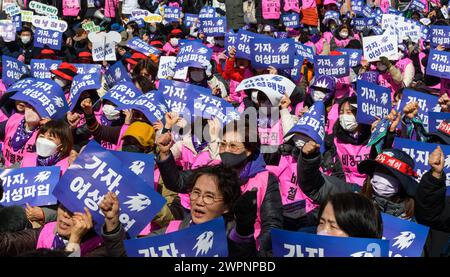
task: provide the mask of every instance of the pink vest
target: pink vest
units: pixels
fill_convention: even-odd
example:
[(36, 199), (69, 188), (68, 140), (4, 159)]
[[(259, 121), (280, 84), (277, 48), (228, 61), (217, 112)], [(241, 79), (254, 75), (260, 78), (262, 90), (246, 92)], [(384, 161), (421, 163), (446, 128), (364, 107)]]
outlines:
[(303, 109), (304, 105), (304, 101), (303, 101), (299, 103), (298, 103), (295, 108), (295, 114), (297, 117), (302, 109)]
[(426, 55), (425, 53), (421, 52), (419, 54), (419, 62), (422, 74), (426, 73), (425, 72), (425, 66), (423, 66), (421, 60), (422, 62), (422, 60)]
[(390, 89), (391, 91), (391, 99), (393, 99), (393, 97), (396, 91), (398, 91), (399, 88), (400, 90), (400, 85), (397, 85), (394, 81), (388, 71), (384, 73), (378, 75), (378, 85), (383, 86)]
[(343, 143), (335, 137), (334, 139), (334, 143), (336, 146), (338, 156), (341, 162), (342, 166), (347, 182), (351, 183), (355, 183), (362, 187), (363, 183), (367, 176), (367, 175), (358, 173), (357, 166), (361, 161), (369, 159), (370, 151), (370, 147), (367, 147), (367, 145), (355, 145)]
[(406, 67), (408, 64), (412, 63), (412, 60), (408, 58), (404, 58), (400, 60), (395, 63), (395, 66), (400, 70), (402, 74), (404, 74)]
[(38, 131), (38, 129), (34, 130), (32, 135), (22, 148), (15, 152), (12, 147), (12, 140), (14, 135), (17, 130), (20, 123), (24, 116), (23, 114), (16, 113), (9, 118), (6, 124), (5, 131), (5, 142), (2, 149), (3, 155), (5, 159), (5, 168), (9, 167), (16, 163), (21, 162), (24, 156), (34, 152), (33, 147), (35, 143)]
[(281, 119), (278, 119), (276, 123), (271, 127), (266, 127), (266, 128), (258, 126), (258, 132), (260, 140), (262, 145), (270, 145), (274, 146), (282, 144), (284, 140), (283, 139), (283, 133)]
[(257, 218), (254, 227), (255, 231), (254, 236), (256, 243), (257, 248), (259, 251), (259, 243), (258, 238), (261, 232), (261, 209), (265, 194), (266, 194), (268, 183), (269, 171), (264, 171), (257, 174), (252, 178), (248, 180), (247, 184), (241, 186), (241, 192), (244, 193), (253, 189), (253, 188), (257, 188)]
[(262, 14), (264, 19), (279, 19), (281, 11), (280, 10), (280, 0), (262, 0), (262, 6), (261, 4), (262, 10)]
[(105, 8), (104, 15), (109, 18), (114, 18), (116, 13), (116, 9), (118, 9), (118, 4), (119, 0), (105, 0)]
[[(24, 156), (23, 161), (22, 159), (21, 167), (36, 167), (37, 161), (37, 153), (35, 152)], [(57, 162), (54, 166), (59, 166), (61, 170), (61, 175), (64, 174), (67, 169), (69, 165), (69, 158), (67, 157)]]
[(230, 98), (233, 102), (241, 104), (246, 96), (244, 92), (245, 91), (236, 91), (236, 89), (239, 84), (239, 82), (232, 80), (230, 80), (230, 84), (229, 87), (230, 92), (229, 94)]
[(328, 114), (326, 125), (325, 127), (327, 135), (328, 134), (332, 134), (333, 132), (333, 128), (337, 120), (338, 122), (339, 118), (339, 106), (336, 102), (332, 107)]
[(177, 53), (177, 48), (175, 48), (168, 42), (164, 44), (163, 49), (163, 50), (166, 54), (168, 56), (173, 55), (171, 54), (176, 55)]
[(283, 8), (285, 12), (290, 11), (290, 10), (295, 12), (298, 13), (300, 12), (299, 4), (299, 0), (284, 0), (284, 6)]
[(176, 2), (172, 2), (167, 5), (170, 7), (180, 7), (179, 3)]
[(9, 117), (4, 114), (3, 111), (0, 110), (0, 122), (2, 122), (6, 120), (8, 120)]
[[(48, 249), (52, 249), (52, 246), (55, 236), (57, 222), (52, 222), (45, 224), (40, 233), (37, 242), (36, 249), (40, 249), (43, 248)], [(85, 256), (88, 253), (101, 246), (103, 242), (102, 237), (96, 236), (85, 242), (80, 245), (81, 256)]]
[(80, 9), (80, 0), (62, 0), (63, 16), (69, 16), (74, 17), (78, 16)]
[(347, 77), (345, 77), (337, 78), (335, 95), (335, 99), (340, 99), (344, 97), (349, 96), (352, 91), (353, 93), (353, 89), (351, 85), (350, 78), (348, 75)]
[(173, 220), (169, 222), (169, 224), (166, 229), (165, 234), (166, 234), (178, 231), (179, 230), (182, 223), (182, 220)]
[(117, 151), (121, 151), (122, 150), (123, 142), (122, 138), (129, 126), (129, 125), (124, 124), (122, 127), (120, 132), (118, 141), (116, 145), (117, 145), (115, 150)]
[(276, 176), (277, 176), (280, 183), (280, 191), (282, 203), (284, 205), (286, 205), (303, 200), (307, 201), (306, 202), (306, 212), (309, 213), (310, 211), (315, 209), (318, 205), (313, 204), (313, 202), (310, 198), (305, 195), (297, 184), (297, 163), (292, 156), (282, 156), (278, 166), (266, 166), (267, 170), (268, 170)]

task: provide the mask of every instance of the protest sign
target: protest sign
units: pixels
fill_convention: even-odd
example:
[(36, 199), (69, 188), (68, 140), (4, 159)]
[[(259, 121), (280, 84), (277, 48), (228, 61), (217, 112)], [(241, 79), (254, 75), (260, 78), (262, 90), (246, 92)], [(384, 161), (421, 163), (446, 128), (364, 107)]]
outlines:
[(375, 61), (379, 61), (379, 58), (383, 56), (388, 58), (390, 60), (398, 60), (398, 42), (396, 36), (387, 35), (383, 34), (384, 35), (380, 35), (365, 37), (363, 37), (363, 43), (364, 55), (365, 59), (369, 62)]
[(375, 121), (377, 117), (382, 118), (390, 113), (392, 107), (391, 102), (390, 91), (388, 88), (371, 83), (360, 79), (357, 83), (357, 105), (358, 105), (356, 118), (358, 123), (371, 124)]

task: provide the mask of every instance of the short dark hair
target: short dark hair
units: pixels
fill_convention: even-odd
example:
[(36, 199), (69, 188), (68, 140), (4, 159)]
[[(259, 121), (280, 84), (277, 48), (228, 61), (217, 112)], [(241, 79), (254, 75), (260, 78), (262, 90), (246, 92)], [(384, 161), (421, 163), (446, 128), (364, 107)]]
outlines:
[(250, 120), (245, 114), (243, 118), (242, 116), (239, 120), (232, 121), (227, 124), (224, 128), (224, 132), (232, 131), (240, 133), (244, 141), (243, 142), (245, 149), (249, 151), (253, 154), (257, 152), (260, 148), (260, 144), (259, 137), (256, 124), (251, 125)]
[(222, 165), (217, 165), (213, 166), (207, 166), (198, 168), (193, 171), (193, 173), (188, 182), (188, 192), (192, 191), (193, 187), (194, 187), (197, 180), (200, 176), (206, 175), (214, 177), (216, 181), (217, 186), (223, 197), (224, 203), (227, 207), (231, 209), (238, 198), (240, 197), (241, 193), (239, 179), (236, 172), (229, 168), (227, 168)]
[(153, 83), (147, 78), (139, 75), (132, 79), (133, 83), (138, 83), (141, 88), (142, 93), (144, 93), (144, 94), (152, 90), (154, 90), (156, 89)]
[(63, 158), (69, 156), (74, 144), (71, 130), (69, 126), (65, 121), (61, 120), (50, 120), (41, 127), (39, 131), (38, 136), (45, 133), (49, 132), (51, 136), (58, 137), (61, 141), (62, 149), (61, 153)]
[(350, 192), (345, 193), (339, 193), (330, 195), (323, 205), (321, 205), (318, 216), (319, 220), (327, 204), (330, 203), (333, 208), (336, 222), (340, 228), (351, 237), (370, 238), (381, 238), (383, 233), (383, 225), (380, 211), (370, 199), (361, 194)]

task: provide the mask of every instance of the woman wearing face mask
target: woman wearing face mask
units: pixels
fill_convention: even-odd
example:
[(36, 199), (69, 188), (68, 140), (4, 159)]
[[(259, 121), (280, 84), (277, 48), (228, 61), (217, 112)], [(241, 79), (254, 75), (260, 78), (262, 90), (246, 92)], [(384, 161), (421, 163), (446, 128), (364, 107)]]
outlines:
[[(258, 149), (257, 134), (256, 128), (251, 126), (244, 121), (234, 121), (230, 123), (224, 128), (225, 132), (221, 141), (219, 150), (222, 163), (225, 167), (231, 168), (239, 174), (242, 193), (256, 189), (257, 193), (256, 201), (257, 205), (257, 218), (253, 227), (252, 223), (238, 234), (242, 236), (247, 236), (254, 235), (260, 256), (267, 256), (271, 254), (270, 229), (282, 227), (282, 214), (279, 184), (276, 178), (266, 170), (264, 160)], [(188, 180), (192, 175), (192, 171), (188, 170), (182, 171), (174, 170), (176, 166), (175, 160), (170, 152), (171, 138), (170, 132), (161, 136), (157, 139), (157, 143), (159, 151), (159, 158), (157, 162), (164, 184), (171, 190), (181, 193), (187, 193)]]
[[(18, 40), (19, 54), (24, 56), (24, 63), (29, 64), (32, 58), (35, 51), (33, 44), (33, 33), (31, 29), (26, 27), (23, 27), (20, 33), (20, 39)], [(8, 53), (4, 53), (2, 54), (6, 54)]]
[[(228, 168), (221, 166), (212, 166), (197, 169), (193, 171), (187, 187), (188, 187), (190, 204), (193, 208), (193, 212), (182, 220), (175, 220), (170, 222), (167, 227), (151, 233), (150, 236), (166, 234), (204, 223), (217, 218), (223, 216), (226, 224), (226, 229), (229, 249), (228, 253), (230, 257), (256, 257), (256, 249), (255, 242), (252, 236), (248, 237), (242, 236), (239, 232), (244, 233), (249, 229), (251, 229), (256, 217), (256, 203), (251, 203), (256, 197), (256, 192), (251, 191), (242, 196), (239, 187), (239, 181), (236, 173)], [(115, 253), (126, 253), (123, 243), (123, 239), (125, 232), (119, 220), (119, 204), (117, 196), (111, 192), (106, 195), (100, 206), (105, 217), (105, 224), (103, 228), (103, 235), (108, 238), (107, 243), (117, 241), (118, 243), (114, 245)]]
[(63, 90), (66, 96), (66, 99), (69, 100), (70, 96), (70, 90), (73, 79), (77, 74), (77, 70), (75, 66), (72, 64), (66, 62), (62, 62), (58, 67), (57, 69), (51, 70), (49, 71), (54, 75), (53, 79)]
[(207, 77), (208, 77), (203, 66), (199, 66), (195, 65), (197, 66), (190, 66), (188, 70), (188, 78), (189, 83), (199, 86), (204, 87), (208, 87)]
[(132, 74), (133, 77), (141, 76), (145, 77), (151, 81), (155, 81), (156, 79), (158, 69), (158, 65), (156, 64), (151, 60), (147, 58), (139, 60), (133, 69)]
[(163, 45), (163, 50), (166, 56), (175, 56), (178, 54), (179, 48), (179, 40), (181, 39), (182, 35), (182, 30), (180, 29), (173, 29), (170, 33), (167, 38), (167, 42)]
[(134, 21), (130, 21), (132, 22), (127, 23), (125, 27), (127, 34), (129, 38), (136, 37), (140, 37), (139, 32), (139, 28), (138, 24)]

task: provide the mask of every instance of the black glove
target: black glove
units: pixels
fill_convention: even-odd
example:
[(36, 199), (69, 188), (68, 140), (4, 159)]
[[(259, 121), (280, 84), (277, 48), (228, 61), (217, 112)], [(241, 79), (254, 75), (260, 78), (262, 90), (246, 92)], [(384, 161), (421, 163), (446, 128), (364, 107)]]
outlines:
[(233, 207), (233, 211), (235, 216), (236, 224), (236, 231), (239, 235), (244, 236), (248, 236), (254, 233), (254, 226), (257, 215), (257, 193), (256, 189), (246, 192), (242, 195), (239, 198), (235, 203)]

